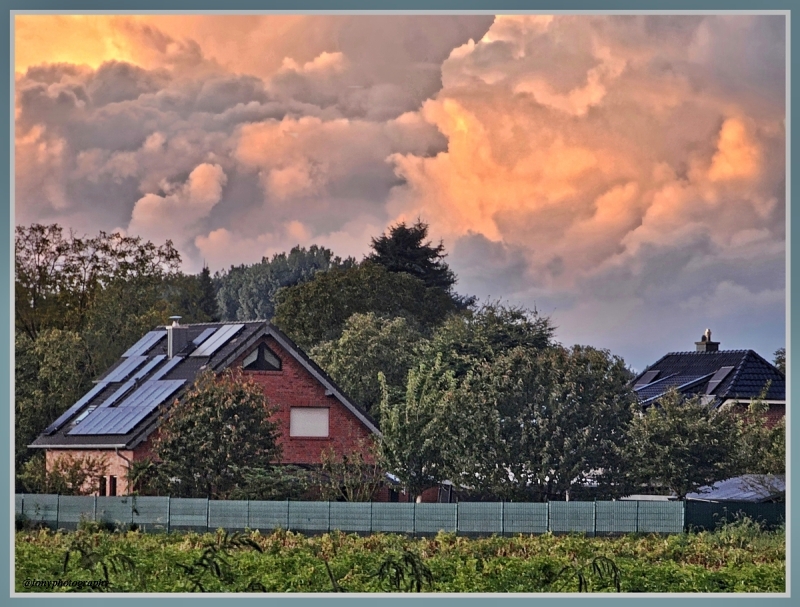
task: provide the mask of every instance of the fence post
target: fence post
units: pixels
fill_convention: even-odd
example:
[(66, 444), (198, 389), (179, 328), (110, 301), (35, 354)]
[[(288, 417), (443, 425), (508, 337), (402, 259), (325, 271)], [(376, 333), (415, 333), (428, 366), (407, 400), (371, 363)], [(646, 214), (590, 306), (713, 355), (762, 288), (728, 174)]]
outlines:
[(207, 532), (210, 532), (210, 498), (207, 498), (207, 503), (206, 516), (207, 514), (206, 523), (206, 528)]
[(249, 530), (253, 530), (251, 529), (250, 518), (250, 501), (248, 497), (247, 502), (247, 519), (246, 528)]
[(636, 533), (639, 533), (639, 502), (637, 499), (636, 504)]
[(596, 497), (593, 503), (593, 537), (597, 537), (597, 502)]
[(455, 534), (458, 535), (459, 521), (459, 508), (458, 503), (456, 503), (456, 507), (455, 526)]
[(417, 505), (416, 501), (412, 504), (414, 504), (413, 509), (413, 535), (415, 538), (417, 534), (416, 529), (416, 505)]
[(331, 529), (331, 502), (332, 501), (328, 500), (328, 533), (330, 533)]
[(505, 535), (504, 526), (504, 506), (505, 500), (501, 501), (501, 526), (500, 524), (501, 530), (501, 537)]
[(57, 495), (56, 512), (56, 529), (59, 529), (60, 525), (59, 526), (60, 518), (60, 495), (61, 494)]
[(547, 530), (552, 533), (551, 525), (550, 506), (550, 502), (548, 499), (547, 504)]
[(92, 518), (93, 522), (96, 522), (97, 518), (97, 502), (98, 496), (96, 495), (94, 496), (93, 505), (93, 511)]
[(373, 511), (374, 505), (373, 507), (374, 502), (370, 500), (370, 533), (374, 533), (373, 526)]
[(171, 496), (167, 496), (167, 521), (166, 526), (168, 535), (171, 531)]

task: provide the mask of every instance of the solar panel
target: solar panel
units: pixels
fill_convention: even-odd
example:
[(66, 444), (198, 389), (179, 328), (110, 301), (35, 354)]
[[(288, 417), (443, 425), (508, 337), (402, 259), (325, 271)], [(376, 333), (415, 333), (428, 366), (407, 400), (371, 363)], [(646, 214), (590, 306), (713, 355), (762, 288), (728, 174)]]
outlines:
[(127, 357), (141, 355), (154, 346), (159, 341), (166, 336), (166, 331), (162, 330), (157, 330), (155, 331), (150, 331), (126, 351), (122, 356)]
[(205, 356), (210, 356), (229, 341), (237, 333), (245, 326), (242, 324), (226, 325), (222, 327), (210, 338), (206, 339), (206, 341), (189, 355), (194, 357)]
[(134, 380), (131, 379), (123, 384), (102, 403), (99, 407), (100, 409), (112, 406), (115, 403), (128, 393), (129, 391), (135, 384)]
[(218, 330), (218, 327), (214, 327), (212, 328), (208, 328), (203, 331), (200, 335), (195, 338), (192, 342), (195, 346), (199, 346), (213, 334)]
[(116, 382), (125, 380), (129, 375), (147, 360), (147, 356), (132, 356), (127, 359), (106, 377), (102, 380), (106, 382)]
[(87, 435), (126, 434), (132, 430), (137, 424), (171, 396), (184, 384), (186, 380), (167, 380), (159, 381), (149, 380), (116, 407), (106, 408), (97, 410), (81, 424), (70, 431), (68, 435)]
[(82, 435), (91, 435), (114, 434), (110, 429), (125, 422), (125, 418), (130, 417), (133, 410), (121, 411), (116, 408), (97, 409), (89, 418), (82, 423), (71, 430), (67, 434), (71, 436)]
[(709, 382), (706, 392), (706, 394), (713, 394), (714, 391), (719, 385), (728, 375), (734, 368), (734, 366), (723, 366), (716, 372)]
[(86, 404), (101, 392), (105, 388), (107, 384), (105, 381), (96, 385), (85, 395), (60, 416), (50, 425), (46, 428), (43, 434), (48, 436), (53, 434), (66, 424), (66, 422)]
[(166, 355), (157, 355), (152, 359), (140, 370), (131, 378), (136, 381), (141, 379), (147, 375), (150, 371), (162, 361), (166, 358)]
[(176, 356), (171, 359), (162, 367), (151, 376), (150, 380), (158, 380), (162, 378), (181, 362), (185, 359), (179, 356)]

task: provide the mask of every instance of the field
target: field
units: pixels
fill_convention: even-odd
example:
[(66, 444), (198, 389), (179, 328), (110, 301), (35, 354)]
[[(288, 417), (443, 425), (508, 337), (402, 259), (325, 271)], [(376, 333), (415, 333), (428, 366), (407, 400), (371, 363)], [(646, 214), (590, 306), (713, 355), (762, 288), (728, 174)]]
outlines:
[[(109, 532), (87, 523), (76, 532), (20, 531), (16, 534), (16, 592), (108, 591), (113, 592), (473, 592), (491, 593), (530, 592), (785, 592), (785, 530), (766, 532), (747, 520), (710, 532), (658, 536), (631, 535), (612, 538), (543, 535), (471, 539), (444, 533), (426, 539), (386, 534), (363, 537), (334, 533), (309, 537), (279, 530), (270, 535), (222, 533), (201, 535), (189, 533), (145, 534), (136, 531)], [(99, 581), (100, 586), (40, 586), (48, 580)]]

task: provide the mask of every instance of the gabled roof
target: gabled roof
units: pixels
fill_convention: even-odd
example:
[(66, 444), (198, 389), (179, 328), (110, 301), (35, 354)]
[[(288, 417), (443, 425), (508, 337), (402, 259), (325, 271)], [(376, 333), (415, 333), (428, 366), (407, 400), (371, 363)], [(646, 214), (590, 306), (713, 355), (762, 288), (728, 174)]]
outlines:
[(165, 327), (157, 327), (132, 346), (95, 383), (94, 387), (47, 428), (29, 447), (37, 448), (108, 449), (113, 448), (132, 449), (142, 442), (158, 427), (158, 407), (180, 397), (203, 369), (210, 369), (219, 372), (228, 367), (265, 337), (271, 337), (324, 387), (328, 396), (334, 397), (374, 434), (380, 434), (376, 422), (344, 393), (322, 369), (317, 365), (290, 339), (267, 321), (233, 323), (206, 323), (181, 325), (187, 332), (187, 345), (171, 359), (167, 358), (167, 332)]
[(751, 350), (715, 351), (669, 353), (647, 368), (633, 380), (634, 389), (641, 403), (647, 405), (673, 388), (688, 396), (701, 395), (711, 397), (716, 404), (732, 399), (749, 400), (760, 395), (769, 381), (770, 385), (765, 400), (785, 401), (785, 375), (773, 365)]

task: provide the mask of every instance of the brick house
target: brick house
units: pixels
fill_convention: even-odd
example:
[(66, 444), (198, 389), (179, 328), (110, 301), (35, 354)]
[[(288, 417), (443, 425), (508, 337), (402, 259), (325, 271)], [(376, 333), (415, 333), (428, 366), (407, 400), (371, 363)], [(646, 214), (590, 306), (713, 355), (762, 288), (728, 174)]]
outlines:
[(771, 427), (786, 415), (786, 382), (784, 374), (775, 366), (752, 350), (719, 350), (719, 342), (711, 342), (711, 332), (707, 329), (700, 341), (695, 342), (695, 352), (670, 352), (648, 367), (633, 380), (633, 388), (642, 406), (646, 408), (672, 388), (688, 397), (700, 396), (703, 401), (716, 407), (736, 402), (744, 406), (748, 405), (751, 399), (759, 397), (764, 389), (769, 385), (764, 401), (768, 404), (767, 423)]
[[(107, 476), (101, 480), (101, 495), (122, 495), (127, 493), (127, 471), (131, 463), (152, 456), (153, 439), (158, 435), (158, 407), (177, 399), (203, 369), (219, 372), (229, 368), (238, 369), (262, 387), (279, 423), (282, 458), (279, 463), (312, 466), (320, 463), (323, 451), (331, 447), (336, 453), (348, 453), (380, 435), (376, 422), (360, 407), (345, 395), (327, 375), (284, 334), (268, 322), (214, 323), (180, 325), (176, 322), (149, 332), (135, 344), (100, 378), (89, 392), (46, 428), (29, 447), (45, 450), (48, 470), (58, 458), (92, 455), (104, 456), (107, 466)], [(381, 498), (390, 500), (390, 490), (383, 489)]]

